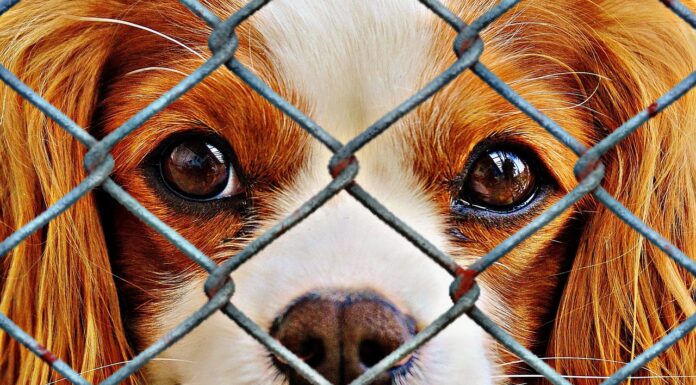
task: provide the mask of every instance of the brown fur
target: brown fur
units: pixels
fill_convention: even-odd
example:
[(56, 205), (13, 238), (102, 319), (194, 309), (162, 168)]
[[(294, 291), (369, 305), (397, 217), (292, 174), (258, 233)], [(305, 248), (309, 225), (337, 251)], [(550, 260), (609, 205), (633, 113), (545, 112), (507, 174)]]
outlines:
[[(522, 320), (504, 327), (538, 354), (555, 357), (588, 357), (604, 361), (561, 359), (549, 361), (562, 374), (607, 376), (648, 347), (677, 324), (696, 312), (693, 296), (696, 281), (652, 245), (589, 197), (501, 260), (507, 268), (494, 267), (482, 279), (510, 305), (511, 319)], [(528, 1), (494, 24), (483, 37), (488, 46), (481, 61), (586, 145), (591, 145), (669, 89), (696, 67), (696, 36), (686, 25), (657, 1)], [(157, 309), (148, 303), (177, 284), (177, 276), (195, 271), (194, 265), (157, 234), (121, 209), (99, 208), (92, 193), (2, 258), (0, 310), (90, 381), (99, 382), (119, 366), (90, 370), (130, 359), (144, 342), (127, 340), (124, 323), (146, 327), (148, 315)], [(0, 19), (0, 62), (72, 119), (98, 137), (105, 135), (179, 81), (184, 76), (170, 71), (131, 72), (158, 65), (189, 74), (199, 63), (196, 57), (180, 47), (132, 27), (80, 19), (84, 17), (114, 18), (148, 26), (204, 52), (208, 29), (180, 5), (163, 2), (138, 2), (136, 13), (127, 2), (86, 0), (77, 2), (25, 1)], [(192, 126), (219, 130), (235, 149), (241, 168), (258, 182), (252, 199), (262, 208), (256, 214), (264, 217), (264, 201), (291, 179), (306, 155), (308, 136), (227, 71), (220, 71), (115, 147), (115, 180), (148, 208), (209, 255), (215, 253), (222, 238), (240, 234), (253, 219), (222, 214), (210, 219), (172, 209), (153, 193), (136, 167), (166, 134)], [(696, 101), (691, 93), (652, 120), (606, 155), (605, 188), (639, 217), (690, 256), (696, 254)], [(449, 188), (443, 181), (456, 177), (475, 143), (498, 134), (531, 147), (559, 185), (544, 209), (577, 184), (571, 169), (577, 157), (470, 74), (465, 74), (415, 112), (420, 121), (436, 123), (412, 136), (413, 168), (448, 216)], [(1, 115), (0, 178), (0, 240), (6, 237), (76, 186), (86, 175), (80, 163), (87, 149), (3, 84), (0, 88)], [(49, 367), (7, 336), (0, 333), (0, 383), (41, 385), (59, 378)], [(451, 250), (462, 262), (487, 252), (533, 217), (536, 212), (501, 229), (472, 221), (452, 223), (472, 241)], [(638, 375), (664, 376), (695, 375), (696, 339), (692, 333), (645, 367)], [(248, 28), (243, 32), (239, 56), (293, 103), (302, 104), (291, 92), (283, 92), (271, 66), (253, 47), (261, 38)], [(433, 51), (434, 71), (451, 61), (452, 32), (443, 26)], [(463, 1), (457, 12), (470, 21), (494, 2), (482, 0), (477, 8)], [(130, 230), (114, 232), (109, 240), (119, 247), (108, 247), (101, 224)], [(216, 2), (221, 17), (234, 10)], [(442, 105), (452, 106), (444, 116), (434, 113)], [(655, 385), (665, 380), (651, 379), (632, 383)], [(585, 108), (559, 109), (586, 100)], [(598, 380), (574, 380), (579, 384), (597, 384)], [(509, 374), (525, 370), (511, 364)], [(516, 32), (515, 40), (497, 39)], [(140, 378), (131, 378), (127, 385), (140, 384)], [(568, 73), (538, 80), (548, 73)]]

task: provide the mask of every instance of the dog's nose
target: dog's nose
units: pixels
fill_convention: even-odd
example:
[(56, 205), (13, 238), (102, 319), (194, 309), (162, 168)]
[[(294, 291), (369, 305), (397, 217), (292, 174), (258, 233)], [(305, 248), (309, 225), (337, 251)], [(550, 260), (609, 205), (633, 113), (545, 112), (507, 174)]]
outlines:
[[(274, 337), (332, 383), (337, 385), (349, 383), (405, 342), (415, 334), (415, 323), (412, 318), (404, 314), (395, 306), (377, 294), (369, 292), (350, 293), (342, 292), (322, 292), (308, 294), (294, 301), (284, 314), (276, 319), (271, 331)], [(291, 385), (310, 384), (280, 360), (276, 360), (277, 365), (287, 375)], [(381, 375), (373, 384), (392, 384), (392, 375), (412, 363), (405, 359), (388, 372)]]

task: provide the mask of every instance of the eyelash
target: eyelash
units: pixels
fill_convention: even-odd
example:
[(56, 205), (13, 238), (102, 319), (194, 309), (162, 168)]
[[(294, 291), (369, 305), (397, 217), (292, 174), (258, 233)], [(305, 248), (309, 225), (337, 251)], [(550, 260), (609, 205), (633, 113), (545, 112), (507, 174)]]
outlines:
[(401, 366), (397, 369), (391, 370), (390, 374), (392, 378), (392, 381), (397, 380), (406, 380), (413, 375), (414, 370), (416, 369), (419, 364), (419, 357), (416, 351), (411, 358), (406, 364)]

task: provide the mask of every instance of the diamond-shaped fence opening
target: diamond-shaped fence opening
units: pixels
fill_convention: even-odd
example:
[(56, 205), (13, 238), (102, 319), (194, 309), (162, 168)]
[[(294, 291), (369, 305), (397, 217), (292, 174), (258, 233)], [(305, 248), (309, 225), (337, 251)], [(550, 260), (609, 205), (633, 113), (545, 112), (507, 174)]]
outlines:
[[(367, 384), (429, 340), (460, 316), (468, 316), (498, 341), (553, 384), (570, 384), (567, 380), (499, 327), (475, 305), (479, 293), (475, 277), (589, 193), (695, 277), (696, 262), (642, 222), (599, 185), (605, 172), (600, 157), (648, 120), (685, 94), (696, 84), (696, 73), (692, 73), (654, 103), (636, 115), (591, 148), (587, 148), (556, 123), (522, 98), (478, 60), (484, 48), (478, 33), (518, 4), (520, 0), (503, 0), (468, 25), (436, 0), (419, 0), (458, 33), (453, 48), (458, 59), (435, 79), (347, 143), (342, 143), (271, 89), (234, 57), (239, 42), (234, 29), (271, 0), (254, 0), (225, 20), (221, 20), (197, 0), (180, 0), (184, 5), (213, 29), (208, 43), (214, 55), (177, 85), (101, 140), (97, 140), (27, 86), (4, 67), (0, 66), (0, 78), (89, 149), (83, 163), (89, 174), (79, 185), (42, 213), (0, 243), (1, 257), (95, 188), (99, 186), (136, 216), (153, 228), (209, 273), (205, 288), (210, 301), (155, 343), (144, 350), (101, 383), (105, 385), (115, 385), (126, 379), (217, 311), (222, 312), (312, 384), (330, 384), (326, 379), (264, 331), (230, 302), (234, 292), (234, 283), (229, 277), (232, 272), (285, 232), (310, 215), (340, 191), (346, 191), (358, 201), (452, 275), (453, 281), (450, 290), (453, 306), (414, 337), (353, 381), (352, 385)], [(115, 163), (109, 152), (117, 143), (223, 65), (235, 74), (335, 154), (328, 165), (333, 181), (297, 210), (250, 243), (234, 257), (218, 265), (175, 231), (149, 212), (109, 177)], [(384, 207), (355, 181), (359, 166), (355, 153), (466, 70), (471, 71), (495, 91), (536, 122), (579, 156), (575, 169), (579, 184), (555, 204), (476, 262), (465, 268), (458, 266), (451, 257), (437, 248)], [(619, 384), (696, 327), (696, 315), (692, 315), (604, 381), (605, 385)], [(0, 328), (38, 356), (73, 384), (90, 384), (83, 377), (41, 345), (0, 312)], [(696, 16), (678, 0), (660, 1), (696, 29)], [(0, 0), (0, 15), (20, 1)]]

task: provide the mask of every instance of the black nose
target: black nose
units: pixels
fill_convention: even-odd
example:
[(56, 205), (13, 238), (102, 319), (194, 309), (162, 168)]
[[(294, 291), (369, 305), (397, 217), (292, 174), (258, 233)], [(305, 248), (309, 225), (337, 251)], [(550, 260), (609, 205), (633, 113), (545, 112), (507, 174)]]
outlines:
[[(275, 320), (271, 332), (274, 337), (335, 385), (347, 384), (408, 340), (415, 334), (415, 324), (411, 317), (404, 315), (393, 305), (378, 295), (370, 292), (351, 293), (343, 292), (323, 292), (308, 294), (294, 301), (284, 314)], [(310, 384), (280, 360), (276, 360), (276, 364), (287, 376), (291, 385)], [(391, 384), (394, 371), (405, 368), (398, 366), (383, 374), (371, 384)], [(410, 365), (407, 359), (398, 365)]]

